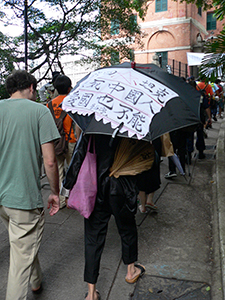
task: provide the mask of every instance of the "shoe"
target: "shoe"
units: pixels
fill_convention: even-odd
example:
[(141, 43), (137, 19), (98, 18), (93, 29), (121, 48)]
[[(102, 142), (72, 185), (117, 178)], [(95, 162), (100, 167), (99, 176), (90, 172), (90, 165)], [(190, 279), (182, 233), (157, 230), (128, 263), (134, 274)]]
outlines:
[(205, 155), (203, 152), (199, 152), (198, 158), (201, 159), (205, 159), (206, 156)]
[(140, 213), (145, 214), (147, 213), (147, 210), (145, 211), (142, 210), (142, 205), (139, 205), (138, 208), (140, 212)]
[(157, 210), (157, 206), (151, 203), (146, 203), (145, 207), (148, 208), (152, 209), (153, 210)]
[(141, 270), (140, 274), (139, 274), (133, 278), (131, 279), (129, 279), (125, 278), (125, 280), (126, 282), (131, 284), (135, 283), (138, 279), (144, 275), (145, 271), (145, 267), (140, 264), (134, 264), (135, 267), (140, 269)]
[[(96, 290), (96, 292), (98, 296), (98, 300), (101, 300), (101, 298), (100, 294), (98, 290)], [(85, 295), (85, 299), (84, 297), (85, 300), (88, 295), (88, 291)]]
[(177, 174), (173, 172), (169, 171), (167, 174), (166, 173), (164, 177), (167, 179), (175, 177), (177, 177)]
[(214, 121), (217, 121), (217, 119), (215, 115), (213, 118)]
[(206, 129), (211, 128), (212, 128), (212, 123), (209, 119), (207, 122)]

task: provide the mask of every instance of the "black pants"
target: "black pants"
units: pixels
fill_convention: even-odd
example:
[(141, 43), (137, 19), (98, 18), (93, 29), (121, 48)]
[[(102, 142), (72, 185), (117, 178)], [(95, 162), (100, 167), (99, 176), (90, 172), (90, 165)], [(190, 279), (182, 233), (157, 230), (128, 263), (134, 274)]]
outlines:
[(84, 281), (92, 284), (96, 284), (99, 273), (101, 255), (104, 247), (108, 227), (108, 223), (112, 214), (114, 215), (119, 234), (121, 238), (122, 244), (122, 257), (124, 264), (129, 264), (134, 263), (137, 259), (138, 252), (137, 247), (137, 230), (136, 226), (135, 215), (130, 213), (124, 204), (125, 204), (125, 199), (121, 196), (117, 196), (109, 195), (108, 199), (102, 204), (96, 203), (95, 208), (89, 219), (85, 219), (85, 264)]
[[(181, 130), (175, 130), (177, 131), (170, 132), (170, 136), (174, 149), (174, 153), (178, 153), (177, 154), (180, 160), (180, 162), (184, 172), (185, 172), (185, 159), (187, 140), (187, 133)], [(169, 157), (169, 170), (174, 173), (176, 172), (176, 167), (172, 160)]]
[(197, 129), (197, 134), (196, 147), (198, 151), (204, 151), (205, 149), (205, 144), (204, 137), (203, 128), (204, 128), (203, 124), (200, 124)]

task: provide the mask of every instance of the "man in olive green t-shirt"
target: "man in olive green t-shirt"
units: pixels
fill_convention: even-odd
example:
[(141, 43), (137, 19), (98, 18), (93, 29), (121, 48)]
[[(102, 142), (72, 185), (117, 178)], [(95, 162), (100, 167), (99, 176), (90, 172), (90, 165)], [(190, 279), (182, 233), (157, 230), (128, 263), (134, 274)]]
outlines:
[(42, 158), (47, 176), (50, 184), (51, 193), (48, 199), (48, 208), (50, 208), (50, 215), (54, 215), (59, 209), (59, 183), (57, 163), (54, 150), (53, 140), (60, 137), (54, 121), (48, 109), (44, 105), (36, 103), (36, 89), (37, 83), (35, 78), (26, 71), (20, 70), (16, 71), (6, 79), (6, 88), (11, 98), (0, 101), (0, 203), (0, 215), (9, 232), (10, 252), (10, 263), (6, 296), (6, 300), (18, 300), (27, 299), (28, 282), (30, 282), (33, 293), (38, 293), (42, 290), (41, 279), (41, 270), (38, 259), (38, 253), (43, 232), (44, 220), (44, 208), (41, 192), (41, 185), (40, 181)]

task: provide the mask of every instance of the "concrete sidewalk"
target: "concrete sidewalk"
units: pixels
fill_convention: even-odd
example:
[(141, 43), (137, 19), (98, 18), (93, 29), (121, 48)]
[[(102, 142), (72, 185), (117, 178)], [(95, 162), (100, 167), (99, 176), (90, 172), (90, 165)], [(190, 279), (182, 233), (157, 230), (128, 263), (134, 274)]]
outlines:
[[(156, 193), (154, 199), (158, 207), (158, 213), (150, 212), (146, 214), (142, 214), (138, 211), (136, 216), (139, 236), (139, 262), (146, 266), (146, 274), (134, 285), (130, 285), (125, 282), (126, 269), (121, 260), (121, 246), (113, 216), (110, 221), (105, 249), (102, 256), (100, 273), (97, 287), (101, 294), (102, 300), (149, 299), (206, 299), (219, 300), (223, 299), (224, 276), (225, 210), (223, 199), (225, 177), (224, 146), (225, 123), (219, 119), (208, 132), (206, 155), (206, 159), (199, 161), (195, 151), (190, 170), (186, 169), (186, 179), (180, 175), (172, 180), (164, 180), (164, 174), (168, 172), (168, 162), (165, 157), (161, 165), (161, 188)], [(64, 208), (57, 215), (50, 217), (46, 209), (46, 225), (39, 256), (43, 271), (43, 293), (35, 298), (29, 290), (28, 300), (34, 299), (49, 300), (83, 300), (87, 287), (83, 281), (84, 255), (83, 218), (75, 211)], [(0, 288), (0, 300), (5, 300), (5, 293), (9, 260), (9, 249), (7, 232), (0, 220), (0, 271), (1, 275)], [(49, 188), (47, 184), (43, 189), (43, 196), (46, 202), (49, 192)]]

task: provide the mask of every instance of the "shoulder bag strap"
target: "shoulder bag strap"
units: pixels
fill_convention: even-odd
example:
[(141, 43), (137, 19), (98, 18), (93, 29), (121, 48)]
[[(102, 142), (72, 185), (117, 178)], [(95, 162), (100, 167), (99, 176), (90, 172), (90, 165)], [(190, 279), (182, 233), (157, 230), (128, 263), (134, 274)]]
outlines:
[(51, 100), (48, 104), (48, 106), (52, 114), (55, 121), (56, 121), (56, 119), (54, 111), (52, 104), (52, 102)]
[(70, 139), (70, 135), (72, 130), (73, 121), (72, 121), (70, 129), (68, 136), (68, 143)]

